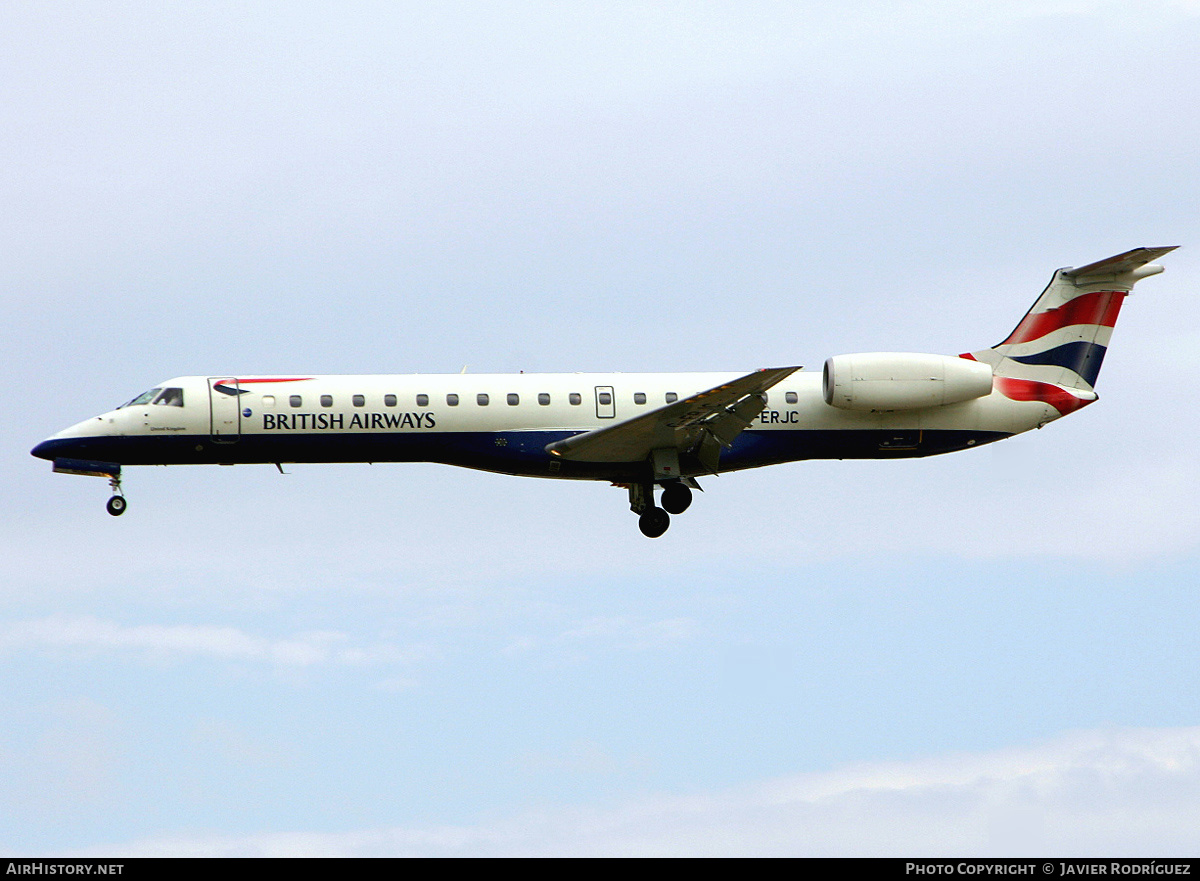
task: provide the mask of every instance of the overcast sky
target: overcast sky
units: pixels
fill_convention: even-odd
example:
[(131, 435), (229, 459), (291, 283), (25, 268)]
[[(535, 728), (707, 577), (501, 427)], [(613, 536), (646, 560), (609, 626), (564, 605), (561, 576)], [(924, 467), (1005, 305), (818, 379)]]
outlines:
[[(0, 6), (0, 346), (9, 377), (0, 389), (7, 510), (0, 533), (0, 852), (15, 854), (560, 854), (1179, 855), (1200, 846), (1200, 425), (1191, 397), (1200, 362), (1199, 4), (1194, 2), (798, 3), (10, 3)], [(174, 376), (193, 374), (752, 370), (877, 349), (958, 353), (994, 344), (1012, 328), (1057, 268), (1154, 245), (1183, 245), (1127, 302), (1098, 384), (1101, 402), (1059, 423), (989, 448), (913, 462), (805, 462), (715, 479), (662, 540), (643, 539), (621, 489), (411, 465), (127, 469), (128, 514), (109, 518), (103, 480), (54, 474), (27, 451), (46, 436)]]

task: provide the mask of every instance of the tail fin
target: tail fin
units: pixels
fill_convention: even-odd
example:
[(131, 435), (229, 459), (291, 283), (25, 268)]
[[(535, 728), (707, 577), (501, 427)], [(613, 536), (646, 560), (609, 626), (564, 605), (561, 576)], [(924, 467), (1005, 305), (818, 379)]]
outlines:
[(1123, 300), (1137, 281), (1164, 271), (1150, 262), (1176, 249), (1172, 247), (1140, 248), (1081, 267), (1056, 270), (1052, 280), (1011, 334), (996, 346), (963, 356), (992, 365), (998, 392), (1017, 400), (1041, 400), (1054, 406), (1063, 415), (1096, 400), (1095, 385)]

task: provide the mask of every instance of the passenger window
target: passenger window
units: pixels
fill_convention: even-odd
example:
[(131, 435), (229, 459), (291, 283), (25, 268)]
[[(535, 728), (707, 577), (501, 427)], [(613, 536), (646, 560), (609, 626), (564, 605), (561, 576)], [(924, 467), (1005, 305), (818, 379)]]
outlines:
[(333, 406), (333, 400), (331, 395), (325, 394), (320, 396), (320, 405), (323, 407), (328, 408)]
[(484, 393), (478, 393), (477, 396), (477, 405), (482, 406), (488, 406), (489, 402), (489, 398), (488, 394)]
[(539, 405), (546, 406), (551, 403), (550, 395), (547, 393), (539, 393), (537, 397), (538, 403)]
[(785, 399), (786, 403), (791, 404), (796, 404), (798, 401), (798, 396), (796, 392), (785, 392)]
[(608, 392), (600, 392), (598, 396), (598, 400), (601, 405), (612, 405), (612, 394)]
[(263, 407), (270, 408), (274, 408), (275, 404), (275, 397), (272, 395), (264, 395), (261, 400)]
[(634, 403), (640, 405), (644, 405), (647, 399), (645, 393), (638, 392), (634, 394)]
[(672, 403), (678, 400), (678, 395), (673, 392), (666, 392), (665, 399), (666, 403)]
[(165, 388), (152, 403), (159, 405), (182, 407), (184, 406), (183, 395), (183, 390), (179, 388)]
[(459, 402), (459, 395), (452, 393), (448, 393), (446, 396), (446, 402), (448, 406), (458, 406)]
[(428, 406), (429, 402), (429, 396), (426, 394), (418, 394), (416, 397), (416, 402), (418, 406), (423, 407)]
[(519, 398), (518, 394), (514, 393), (507, 393), (507, 404), (511, 406), (515, 406), (519, 404)]
[(299, 395), (291, 395), (289, 399), (290, 406), (294, 408), (298, 408), (302, 406), (302, 397)]
[(394, 394), (385, 394), (384, 399), (384, 405), (387, 407), (395, 407), (397, 404), (397, 396)]
[(365, 399), (363, 395), (359, 394), (352, 395), (352, 402), (353, 406), (357, 407), (361, 407), (365, 406)]
[(582, 399), (580, 393), (569, 393), (569, 403), (572, 405), (581, 405)]

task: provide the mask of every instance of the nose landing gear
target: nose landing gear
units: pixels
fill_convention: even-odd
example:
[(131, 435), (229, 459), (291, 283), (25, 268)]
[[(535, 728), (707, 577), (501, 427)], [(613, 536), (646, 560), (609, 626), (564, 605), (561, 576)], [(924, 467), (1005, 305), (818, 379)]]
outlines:
[(108, 478), (113, 494), (106, 506), (108, 513), (113, 516), (120, 516), (128, 507), (121, 488), (121, 464), (115, 463), (65, 458), (55, 458), (53, 462), (53, 472), (60, 473)]
[(121, 481), (120, 474), (118, 473), (110, 478), (110, 485), (114, 493), (105, 506), (109, 514), (113, 516), (119, 516), (123, 514), (127, 508), (127, 502), (121, 490)]

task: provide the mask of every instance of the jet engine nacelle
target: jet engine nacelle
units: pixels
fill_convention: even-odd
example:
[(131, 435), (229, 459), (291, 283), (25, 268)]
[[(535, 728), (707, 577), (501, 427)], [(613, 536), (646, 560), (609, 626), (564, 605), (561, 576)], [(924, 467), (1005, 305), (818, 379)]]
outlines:
[(824, 363), (823, 392), (826, 403), (842, 409), (861, 411), (885, 411), (927, 408), (962, 402), (987, 395), (992, 391), (992, 370), (989, 364), (953, 356), (911, 353), (863, 353), (831, 357)]

